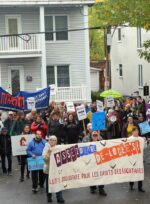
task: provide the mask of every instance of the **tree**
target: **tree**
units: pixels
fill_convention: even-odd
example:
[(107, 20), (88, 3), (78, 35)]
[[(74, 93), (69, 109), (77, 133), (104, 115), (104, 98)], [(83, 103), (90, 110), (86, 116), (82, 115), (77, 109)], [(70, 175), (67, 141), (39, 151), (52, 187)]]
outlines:
[[(114, 26), (116, 27), (121, 25), (128, 24), (129, 26), (140, 27), (147, 29), (145, 30), (150, 30), (150, 0), (103, 0), (103, 3), (98, 3), (92, 8), (94, 12), (92, 13), (91, 14), (95, 20), (99, 23), (97, 26), (99, 25), (104, 26)], [(148, 41), (143, 44), (143, 48), (140, 52), (139, 55), (148, 61), (150, 53), (150, 46), (149, 41)]]

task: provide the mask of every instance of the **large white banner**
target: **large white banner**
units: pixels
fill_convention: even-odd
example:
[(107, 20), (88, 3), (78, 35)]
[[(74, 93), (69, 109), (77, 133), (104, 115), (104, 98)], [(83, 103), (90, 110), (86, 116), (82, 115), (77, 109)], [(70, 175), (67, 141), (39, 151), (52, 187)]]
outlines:
[(57, 192), (61, 190), (69, 189), (74, 188), (85, 187), (93, 185), (102, 185), (109, 184), (143, 180), (144, 178), (143, 158), (143, 154), (144, 140), (141, 138), (131, 138), (127, 139), (121, 139), (101, 141), (97, 142), (83, 143), (68, 145), (60, 145), (55, 147), (51, 154), (50, 160), (49, 181), (49, 192)]
[(29, 134), (27, 135), (23, 135), (11, 136), (12, 150), (13, 156), (21, 155), (25, 155), (27, 154), (26, 151), (28, 143), (36, 136), (33, 134)]

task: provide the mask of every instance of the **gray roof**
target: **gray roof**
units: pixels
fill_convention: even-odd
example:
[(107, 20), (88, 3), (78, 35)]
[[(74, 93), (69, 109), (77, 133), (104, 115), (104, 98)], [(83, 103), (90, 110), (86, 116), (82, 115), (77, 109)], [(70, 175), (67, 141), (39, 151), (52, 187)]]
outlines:
[(79, 4), (92, 4), (96, 1), (94, 0), (0, 0), (0, 6), (18, 5), (59, 5), (66, 4), (64, 5)]

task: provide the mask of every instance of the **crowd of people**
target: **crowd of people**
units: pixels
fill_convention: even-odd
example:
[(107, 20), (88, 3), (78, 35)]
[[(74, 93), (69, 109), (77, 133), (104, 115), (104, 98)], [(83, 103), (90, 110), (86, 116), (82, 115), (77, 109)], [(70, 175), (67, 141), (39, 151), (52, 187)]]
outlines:
[[(97, 107), (96, 103), (84, 104), (87, 114), (87, 118), (83, 121), (79, 121), (76, 112), (67, 112), (67, 110), (64, 102), (57, 104), (53, 101), (52, 101), (47, 109), (39, 111), (34, 108), (31, 112), (25, 113), (20, 111), (18, 112), (8, 111), (10, 112), (2, 111), (0, 117), (0, 154), (3, 174), (12, 175), (12, 156), (11, 137), (23, 134), (35, 134), (35, 138), (28, 144), (27, 151), (27, 155), (17, 156), (18, 165), (20, 165), (20, 182), (24, 182), (25, 176), (30, 179), (30, 173), (27, 167), (27, 157), (31, 157), (34, 158), (42, 155), (45, 162), (44, 170), (31, 171), (32, 187), (32, 192), (37, 193), (39, 188), (43, 188), (46, 182), (46, 193), (48, 202), (52, 202), (52, 194), (48, 190), (48, 178), (49, 158), (53, 147), (58, 144), (72, 144), (82, 142), (88, 142), (126, 137), (127, 138), (133, 136), (141, 136), (141, 132), (140, 133), (139, 123), (146, 121), (146, 116), (145, 101), (139, 96), (135, 98), (129, 98), (124, 101), (117, 100), (114, 107), (103, 109), (106, 113), (106, 129), (101, 131), (92, 131), (92, 113), (97, 112)], [(64, 203), (62, 192), (57, 192), (56, 195), (58, 203)], [(99, 194), (105, 196), (108, 194), (104, 191), (104, 186), (98, 186)], [(140, 192), (144, 192), (142, 185), (142, 181), (138, 181), (138, 189)], [(90, 189), (91, 193), (95, 193), (97, 186), (91, 186)], [(149, 133), (142, 136), (148, 139), (150, 135)], [(133, 183), (130, 183), (130, 189), (133, 190)], [(6, 163), (6, 158), (7, 160), (7, 166)]]

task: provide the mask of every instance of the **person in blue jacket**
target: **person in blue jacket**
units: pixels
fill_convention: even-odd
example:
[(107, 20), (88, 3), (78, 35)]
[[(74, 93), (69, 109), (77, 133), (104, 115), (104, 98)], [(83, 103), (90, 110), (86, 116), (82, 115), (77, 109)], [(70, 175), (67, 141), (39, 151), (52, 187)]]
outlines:
[[(36, 158), (38, 156), (42, 156), (43, 149), (44, 149), (46, 141), (43, 139), (42, 138), (42, 134), (41, 130), (37, 130), (35, 136), (35, 138), (30, 141), (27, 148), (27, 153), (28, 157)], [(35, 193), (39, 192), (38, 191), (38, 183), (41, 189), (42, 188), (44, 187), (45, 178), (45, 174), (44, 176), (43, 170), (35, 170), (31, 172), (32, 180), (32, 191)]]

